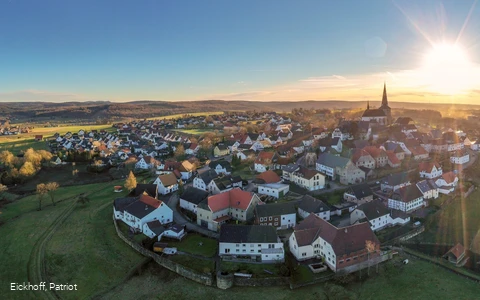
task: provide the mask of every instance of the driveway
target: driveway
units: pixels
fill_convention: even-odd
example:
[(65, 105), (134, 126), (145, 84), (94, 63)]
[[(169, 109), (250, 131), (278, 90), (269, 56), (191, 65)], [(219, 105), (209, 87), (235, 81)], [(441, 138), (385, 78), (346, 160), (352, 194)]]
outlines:
[(176, 194), (172, 194), (168, 200), (167, 205), (172, 209), (173, 213), (173, 218), (175, 222), (176, 223), (180, 225), (185, 225), (187, 229), (188, 230), (197, 232), (212, 238), (219, 239), (219, 234), (215, 232), (213, 232), (187, 220), (183, 215), (177, 208), (178, 207), (179, 199), (178, 195), (175, 193)]

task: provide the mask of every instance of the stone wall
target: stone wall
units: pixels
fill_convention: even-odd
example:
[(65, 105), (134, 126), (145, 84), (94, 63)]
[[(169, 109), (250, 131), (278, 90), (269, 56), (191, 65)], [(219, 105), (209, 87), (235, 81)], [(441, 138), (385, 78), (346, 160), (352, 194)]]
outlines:
[(152, 251), (147, 250), (133, 240), (124, 235), (118, 227), (116, 220), (114, 218), (114, 223), (117, 234), (124, 242), (143, 255), (152, 258), (155, 262), (169, 270), (189, 279), (208, 286), (214, 286), (214, 277), (210, 274), (200, 273), (196, 271), (161, 256)]
[(288, 277), (280, 277), (258, 278), (253, 278), (235, 277), (234, 280), (234, 285), (237, 286), (279, 286), (286, 285), (290, 284), (290, 278)]

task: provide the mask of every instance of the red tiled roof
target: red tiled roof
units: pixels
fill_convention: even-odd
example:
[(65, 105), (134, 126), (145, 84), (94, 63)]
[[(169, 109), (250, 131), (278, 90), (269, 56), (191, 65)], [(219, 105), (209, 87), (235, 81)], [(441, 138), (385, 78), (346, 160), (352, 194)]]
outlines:
[(258, 155), (255, 161), (255, 163), (259, 164), (263, 164), (264, 163), (267, 161), (272, 160), (275, 154), (274, 152), (269, 152), (261, 151)]
[(213, 212), (225, 209), (230, 207), (234, 208), (238, 208), (242, 210), (246, 210), (250, 204), (253, 197), (253, 195), (249, 192), (244, 191), (238, 188), (236, 188), (226, 192), (211, 196), (208, 199), (208, 205)]
[(451, 253), (457, 258), (458, 258), (463, 254), (465, 253), (465, 249), (464, 246), (459, 243), (456, 245), (447, 252), (447, 253)]
[(270, 170), (269, 170), (257, 175), (257, 179), (261, 179), (266, 183), (276, 183), (280, 181), (281, 181), (281, 179), (274, 171)]
[(399, 164), (401, 163), (397, 156), (396, 155), (393, 151), (394, 150), (388, 150), (387, 152), (386, 150), (388, 158), (391, 163), (395, 165)]
[(373, 158), (376, 158), (382, 156), (386, 156), (386, 154), (384, 150), (376, 147), (374, 146), (368, 146), (362, 149), (364, 150), (370, 154)]
[(438, 169), (440, 168), (440, 165), (436, 162), (423, 162), (419, 164), (419, 172), (423, 172), (421, 171), (427, 172), (431, 172), (434, 166)]
[(452, 171), (448, 172), (442, 174), (442, 178), (446, 181), (447, 184), (454, 182), (456, 177), (455, 173)]
[(143, 194), (140, 197), (139, 201), (140, 201), (146, 204), (155, 208), (158, 208), (162, 203), (163, 202), (147, 195)]
[(367, 151), (363, 149), (357, 149), (359, 148), (355, 149), (352, 155), (352, 159), (351, 157), (352, 162), (356, 163), (362, 156), (370, 156), (370, 155)]

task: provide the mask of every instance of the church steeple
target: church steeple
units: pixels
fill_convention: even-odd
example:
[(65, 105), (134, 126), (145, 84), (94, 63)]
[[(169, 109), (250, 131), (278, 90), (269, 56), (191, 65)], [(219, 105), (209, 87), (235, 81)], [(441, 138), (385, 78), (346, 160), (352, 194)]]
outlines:
[(386, 84), (384, 81), (384, 86), (382, 100), (381, 108), (388, 108), (388, 102), (386, 90)]

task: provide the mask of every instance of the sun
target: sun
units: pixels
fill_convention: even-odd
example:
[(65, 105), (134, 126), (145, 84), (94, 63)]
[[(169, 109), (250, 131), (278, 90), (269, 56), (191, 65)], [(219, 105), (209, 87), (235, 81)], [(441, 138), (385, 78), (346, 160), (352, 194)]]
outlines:
[(421, 69), (421, 76), (426, 86), (435, 92), (452, 95), (464, 93), (473, 88), (476, 75), (475, 69), (473, 65), (470, 61), (465, 51), (459, 45), (442, 43), (442, 44), (434, 45), (430, 52), (425, 55), (424, 63)]

